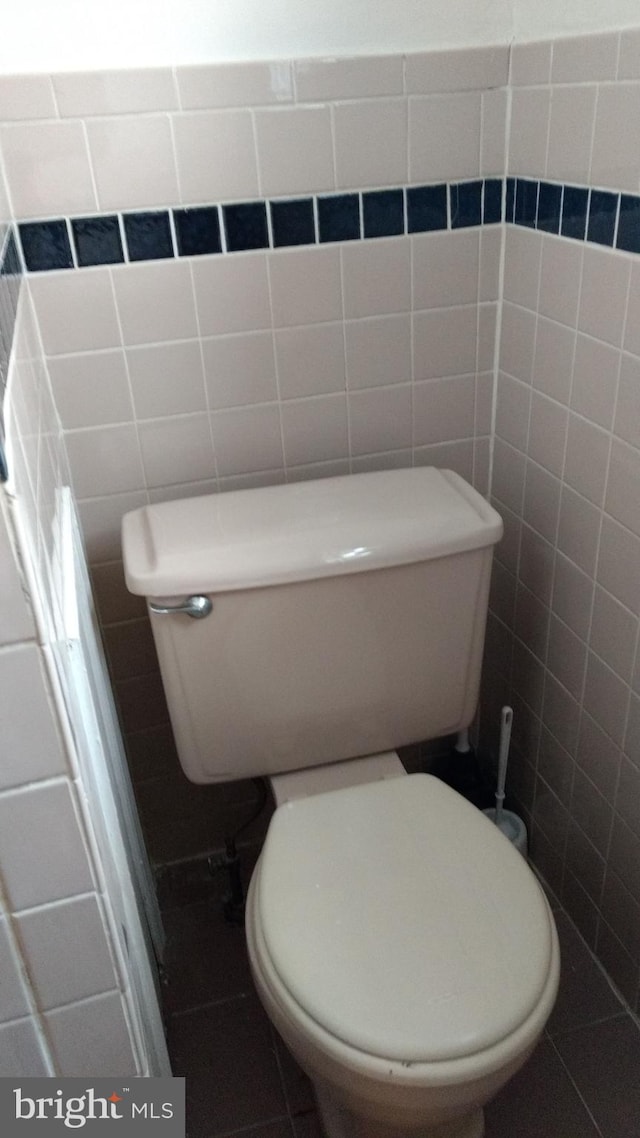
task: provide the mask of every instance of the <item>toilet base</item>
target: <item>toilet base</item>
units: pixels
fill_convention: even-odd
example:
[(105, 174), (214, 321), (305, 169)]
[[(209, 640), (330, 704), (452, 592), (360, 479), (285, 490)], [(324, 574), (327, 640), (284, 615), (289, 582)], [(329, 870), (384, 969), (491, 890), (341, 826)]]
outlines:
[(482, 1109), (453, 1120), (431, 1126), (404, 1128), (386, 1123), (376, 1122), (368, 1118), (359, 1117), (337, 1102), (329, 1090), (321, 1083), (313, 1081), (314, 1092), (325, 1138), (483, 1138), (485, 1132), (484, 1121), (484, 1113)]

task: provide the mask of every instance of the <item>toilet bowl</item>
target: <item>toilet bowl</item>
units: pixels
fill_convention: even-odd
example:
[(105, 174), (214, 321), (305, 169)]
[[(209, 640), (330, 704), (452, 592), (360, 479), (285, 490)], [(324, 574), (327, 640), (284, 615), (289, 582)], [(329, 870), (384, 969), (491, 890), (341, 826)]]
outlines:
[(559, 968), (557, 938), (548, 903), (525, 861), (487, 819), (442, 783), (426, 775), (405, 775), (392, 748), (466, 730), (477, 708), (493, 548), (502, 535), (502, 521), (490, 505), (455, 472), (416, 467), (148, 505), (124, 517), (123, 550), (127, 586), (147, 602), (180, 763), (195, 784), (269, 776), (278, 804), (251, 884), (246, 919), (250, 960), (258, 993), (278, 1030), (312, 1080), (327, 1138), (481, 1138), (483, 1106), (525, 1061), (542, 1031), (555, 999)]
[(530, 1056), (553, 1006), (559, 979), (559, 953), (554, 923), (545, 896), (523, 859), (482, 815), (441, 782), (427, 775), (412, 775), (345, 788), (350, 764), (340, 763), (337, 781), (340, 789), (284, 802), (276, 811), (249, 889), (246, 924), (249, 955), (255, 985), (269, 1016), (301, 1067), (312, 1079), (326, 1138), (479, 1138), (484, 1132), (482, 1108)]

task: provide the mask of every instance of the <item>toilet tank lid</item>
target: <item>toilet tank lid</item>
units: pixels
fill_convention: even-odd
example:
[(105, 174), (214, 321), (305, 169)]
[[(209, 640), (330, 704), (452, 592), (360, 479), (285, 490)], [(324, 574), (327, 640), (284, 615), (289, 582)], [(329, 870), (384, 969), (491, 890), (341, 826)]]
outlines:
[(123, 550), (126, 580), (131, 593), (148, 596), (175, 596), (192, 593), (229, 591), (321, 578), (418, 562), (490, 546), (502, 537), (502, 521), (494, 509), (455, 472), (426, 467), (361, 474), (219, 494), (150, 505), (127, 514), (123, 520)]

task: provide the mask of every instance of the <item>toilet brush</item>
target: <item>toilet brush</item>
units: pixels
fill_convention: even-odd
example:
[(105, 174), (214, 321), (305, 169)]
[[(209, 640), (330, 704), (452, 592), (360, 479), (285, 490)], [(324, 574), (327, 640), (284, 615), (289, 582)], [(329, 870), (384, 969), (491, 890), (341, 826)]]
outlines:
[(485, 809), (484, 813), (501, 831), (523, 856), (527, 857), (527, 834), (525, 825), (522, 819), (510, 810), (504, 810), (505, 786), (513, 717), (513, 709), (509, 706), (503, 706), (501, 713), (501, 721), (497, 786), (495, 798), (496, 802), (495, 808)]

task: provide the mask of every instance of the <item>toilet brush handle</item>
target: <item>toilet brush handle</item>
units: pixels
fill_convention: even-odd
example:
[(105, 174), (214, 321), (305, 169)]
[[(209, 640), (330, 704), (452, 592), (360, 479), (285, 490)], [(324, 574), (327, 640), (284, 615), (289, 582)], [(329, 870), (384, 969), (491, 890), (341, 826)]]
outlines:
[(505, 786), (513, 717), (513, 709), (509, 706), (503, 706), (501, 713), (501, 724), (499, 754), (498, 774), (496, 794), (496, 825), (500, 825), (505, 794)]

